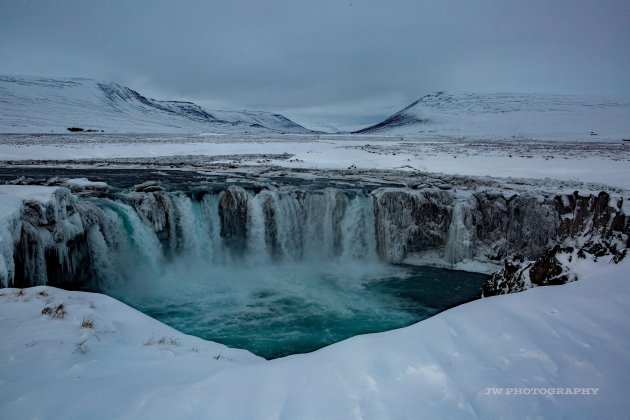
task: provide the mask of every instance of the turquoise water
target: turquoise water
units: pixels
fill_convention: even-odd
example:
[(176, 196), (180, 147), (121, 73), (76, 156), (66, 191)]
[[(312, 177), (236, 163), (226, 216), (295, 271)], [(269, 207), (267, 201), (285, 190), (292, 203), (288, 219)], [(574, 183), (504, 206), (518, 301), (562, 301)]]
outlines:
[(428, 267), (375, 265), (301, 264), (291, 265), (273, 265), (262, 267), (223, 268), (191, 266), (184, 264), (169, 267), (160, 281), (136, 285), (135, 290), (127, 288), (118, 297), (147, 314), (185, 333), (250, 351), (268, 359), (312, 351), (355, 335), (385, 331), (410, 325), (460, 303), (479, 297), (486, 275)]

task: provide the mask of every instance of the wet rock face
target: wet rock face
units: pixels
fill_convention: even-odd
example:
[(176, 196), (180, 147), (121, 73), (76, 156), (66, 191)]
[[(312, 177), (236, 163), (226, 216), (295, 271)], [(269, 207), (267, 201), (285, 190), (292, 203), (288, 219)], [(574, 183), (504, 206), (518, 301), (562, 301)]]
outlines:
[(507, 198), (501, 194), (481, 192), (474, 194), (474, 218), (473, 222), (476, 229), (476, 238), (479, 248), (491, 251), (487, 256), (491, 260), (501, 260), (516, 253), (527, 258), (534, 258), (540, 255), (550, 244), (555, 237), (558, 221), (553, 206), (553, 201), (547, 198), (527, 194), (517, 195)]
[(387, 190), (376, 195), (375, 201), (377, 244), (379, 254), (387, 261), (395, 263), (400, 262), (411, 253), (416, 253), (429, 250), (443, 249), (446, 244), (447, 235), (451, 219), (453, 196), (447, 192), (440, 190), (429, 189), (418, 191), (400, 189), (398, 190)]
[(559, 221), (552, 198), (528, 193), (506, 197), (501, 191), (479, 191), (466, 198), (457, 197), (456, 193), (432, 188), (420, 190), (403, 189), (378, 192), (375, 199), (377, 237), (380, 255), (387, 261), (400, 262), (410, 255), (434, 252), (443, 255), (447, 263), (454, 264), (464, 259), (496, 263), (516, 254), (522, 255), (526, 258), (536, 258), (552, 245), (556, 237)]
[(224, 240), (228, 248), (236, 252), (242, 253), (246, 248), (247, 244), (248, 204), (248, 196), (246, 191), (242, 187), (229, 186), (221, 195), (219, 203), (219, 213), (221, 221), (221, 236)]

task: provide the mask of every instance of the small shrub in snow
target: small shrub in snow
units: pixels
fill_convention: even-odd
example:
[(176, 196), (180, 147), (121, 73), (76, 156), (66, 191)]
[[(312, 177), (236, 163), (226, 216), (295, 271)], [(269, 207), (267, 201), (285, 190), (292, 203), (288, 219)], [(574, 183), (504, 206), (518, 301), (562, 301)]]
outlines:
[(75, 346), (75, 352), (79, 352), (83, 354), (87, 353), (88, 349), (89, 350), (84, 340), (81, 341), (77, 342)]
[(49, 316), (54, 319), (64, 319), (67, 313), (65, 309), (65, 307), (63, 303), (60, 304), (55, 307), (47, 306), (45, 306), (42, 310), (40, 314)]
[(25, 293), (23, 289), (18, 289), (20, 290), (16, 293), (16, 297), (21, 297), (25, 296)]
[(96, 333), (96, 332), (92, 333), (92, 334), (76, 343), (75, 346), (75, 351), (73, 352), (79, 352), (83, 354), (87, 353), (89, 349), (87, 345), (86, 346), (87, 341), (91, 339), (92, 337), (96, 337), (100, 342), (100, 339)]
[(94, 318), (90, 315), (85, 315), (82, 320), (81, 324), (81, 328), (90, 329), (94, 329)]
[(179, 346), (180, 344), (178, 339), (171, 337), (162, 337), (158, 340), (158, 344), (167, 345)]
[(174, 337), (160, 336), (162, 337), (156, 337), (153, 335), (142, 344), (145, 346), (149, 346), (157, 344), (159, 345), (163, 345), (180, 346), (180, 343), (178, 339)]
[(47, 291), (45, 290), (43, 290), (37, 293), (37, 295), (41, 297), (48, 297), (49, 295)]
[(56, 307), (54, 311), (53, 318), (58, 319), (63, 319), (67, 313), (65, 309), (63, 302)]

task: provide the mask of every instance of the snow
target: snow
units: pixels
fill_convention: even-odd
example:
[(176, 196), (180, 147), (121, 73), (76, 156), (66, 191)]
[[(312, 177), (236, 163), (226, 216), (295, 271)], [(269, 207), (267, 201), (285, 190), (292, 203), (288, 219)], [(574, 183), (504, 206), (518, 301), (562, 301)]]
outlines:
[(447, 136), (464, 137), (478, 139), (512, 139), (517, 140), (531, 139), (554, 140), (612, 140), (619, 141), (630, 134), (630, 97), (613, 97), (569, 95), (502, 93), (438, 93), (427, 95), (377, 125), (361, 130), (361, 132), (394, 135)]
[[(103, 160), (102, 163), (115, 164), (111, 159), (136, 158), (158, 158), (173, 156), (193, 162), (205, 158), (248, 155), (251, 164), (259, 164), (260, 155), (278, 154), (284, 157), (270, 159), (269, 164), (290, 168), (346, 169), (352, 166), (361, 169), (403, 170), (476, 176), (550, 179), (589, 183), (600, 183), (623, 188), (630, 188), (630, 148), (620, 143), (597, 143), (542, 141), (467, 141), (453, 138), (431, 139), (352, 135), (263, 135), (241, 136), (234, 135), (212, 136), (159, 135), (149, 136), (107, 136), (86, 134), (61, 136), (0, 136), (0, 159), (16, 161), (47, 160)], [(229, 162), (231, 158), (217, 161)]]
[(20, 76), (0, 76), (0, 133), (67, 133), (67, 128), (74, 127), (111, 133), (189, 133), (212, 132), (222, 133), (279, 132), (306, 133), (310, 131), (278, 114), (259, 111), (231, 111), (207, 110), (193, 103), (173, 101), (160, 101), (144, 97), (129, 88), (110, 82), (103, 82), (82, 78), (51, 78)]
[(104, 182), (99, 182), (91, 181), (86, 178), (74, 178), (72, 179), (67, 179), (63, 181), (63, 185), (69, 188), (70, 190), (80, 192), (78, 191), (91, 190), (108, 190), (108, 184)]
[[(235, 418), (382, 418), (511, 417), (517, 413), (522, 417), (606, 418), (622, 415), (630, 410), (630, 402), (627, 398), (630, 334), (628, 329), (630, 286), (626, 275), (630, 266), (627, 260), (617, 266), (601, 259), (597, 262), (576, 259), (573, 268), (580, 276), (580, 281), (561, 286), (541, 287), (516, 294), (482, 299), (452, 309), (410, 327), (383, 333), (359, 336), (311, 353), (266, 361), (247, 353), (184, 335), (106, 296), (44, 287), (0, 290), (0, 326), (3, 338), (0, 347), (0, 418), (29, 418)], [(488, 388), (502, 388), (504, 393), (510, 389), (593, 388), (589, 395), (486, 395)], [(40, 313), (45, 306), (55, 307), (63, 302), (67, 315), (61, 320)], [(94, 321), (94, 329), (80, 327), (85, 315)], [(86, 339), (83, 351), (76, 345)]]
[(57, 187), (35, 186), (4, 185), (0, 185), (0, 221), (4, 221), (8, 217), (15, 215), (19, 210), (23, 201), (28, 200), (38, 201), (44, 203), (49, 201), (53, 192), (57, 189)]

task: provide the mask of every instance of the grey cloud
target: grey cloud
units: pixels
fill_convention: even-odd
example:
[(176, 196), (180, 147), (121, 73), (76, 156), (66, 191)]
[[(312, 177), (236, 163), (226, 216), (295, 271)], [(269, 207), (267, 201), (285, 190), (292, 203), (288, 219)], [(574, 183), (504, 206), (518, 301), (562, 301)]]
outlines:
[(163, 1), (83, 0), (20, 1), (0, 0), (0, 73), (90, 77), (118, 81), (157, 98), (189, 99), (216, 107), (263, 109), (287, 112), (303, 120), (329, 118), (337, 124), (369, 123), (364, 116), (377, 120), (427, 92), (439, 90), (630, 94), (630, 3), (625, 0), (540, 0), (518, 1), (491, 0), (395, 1), (354, 0), (346, 1)]

